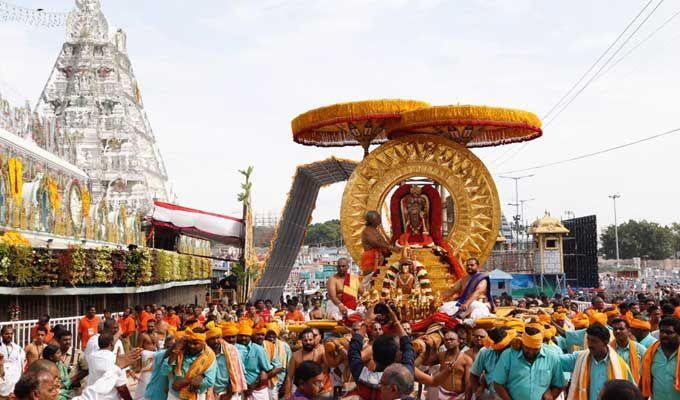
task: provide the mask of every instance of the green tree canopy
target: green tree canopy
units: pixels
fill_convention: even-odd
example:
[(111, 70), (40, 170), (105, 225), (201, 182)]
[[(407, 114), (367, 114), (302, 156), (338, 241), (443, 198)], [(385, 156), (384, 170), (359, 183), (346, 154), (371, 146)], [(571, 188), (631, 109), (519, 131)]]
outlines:
[[(636, 257), (648, 257), (651, 259), (664, 259), (674, 256), (680, 242), (680, 230), (678, 224), (674, 224), (675, 231), (671, 227), (663, 226), (653, 222), (630, 220), (619, 225), (618, 229), (620, 258), (625, 259)], [(616, 255), (615, 232), (614, 225), (609, 225), (601, 235), (602, 251), (606, 259), (615, 259)]]
[(304, 245), (339, 246), (341, 237), (340, 225), (340, 221), (336, 219), (324, 222), (313, 224), (308, 227), (306, 236), (304, 241)]

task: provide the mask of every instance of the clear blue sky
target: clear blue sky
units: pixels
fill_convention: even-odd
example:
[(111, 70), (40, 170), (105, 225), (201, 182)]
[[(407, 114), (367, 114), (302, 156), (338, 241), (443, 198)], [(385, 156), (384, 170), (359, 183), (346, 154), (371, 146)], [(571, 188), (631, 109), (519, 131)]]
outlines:
[[(647, 1), (491, 1), (379, 1), (357, 0), (331, 1), (173, 1), (105, 0), (102, 7), (111, 27), (121, 27), (127, 32), (129, 54), (142, 90), (143, 99), (180, 203), (219, 212), (236, 213), (240, 208), (236, 200), (240, 179), (237, 170), (254, 164), (254, 204), (257, 211), (281, 210), (296, 165), (333, 156), (360, 159), (360, 148), (320, 149), (293, 144), (289, 120), (306, 110), (331, 103), (372, 98), (413, 98), (436, 104), (482, 104), (520, 108), (544, 115), (622, 30)], [(679, 127), (680, 52), (676, 51), (680, 32), (680, 16), (594, 83), (537, 139), (506, 163), (491, 162), (521, 144), (474, 151), (497, 173), (576, 155)], [(613, 222), (610, 193), (620, 192), (619, 219), (644, 218), (664, 223), (678, 220), (677, 152), (680, 145), (680, 134), (594, 158), (538, 171), (535, 177), (520, 183), (520, 198), (535, 198), (524, 211), (530, 220), (549, 209), (555, 217), (570, 209), (578, 215), (597, 214), (600, 226)], [(17, 102), (27, 99), (35, 104), (66, 35), (63, 30), (1, 23), (2, 59), (0, 63), (0, 91)], [(316, 222), (337, 217), (343, 185), (335, 185), (322, 191), (314, 216)], [(635, 45), (679, 9), (677, 1), (663, 3), (629, 45)], [(65, 11), (74, 7), (70, 0), (13, 0), (13, 4)], [(496, 181), (506, 214), (514, 213), (506, 204), (514, 201), (514, 187), (510, 181)]]

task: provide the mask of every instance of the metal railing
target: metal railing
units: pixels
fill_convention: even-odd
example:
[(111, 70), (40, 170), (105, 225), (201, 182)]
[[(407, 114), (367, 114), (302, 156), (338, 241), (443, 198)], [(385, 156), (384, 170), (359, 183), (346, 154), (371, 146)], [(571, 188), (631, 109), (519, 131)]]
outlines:
[[(38, 323), (38, 319), (32, 320), (12, 321), (0, 322), (0, 328), (7, 326), (11, 326), (14, 330), (14, 336), (13, 341), (23, 348), (28, 344), (32, 342), (31, 333), (33, 327)], [(80, 346), (80, 339), (78, 327), (80, 319), (84, 316), (72, 316), (74, 317), (55, 318), (51, 318), (49, 324), (52, 329), (57, 325), (63, 325), (73, 334), (73, 344), (76, 346)], [(96, 315), (101, 319), (103, 318), (103, 314)], [(119, 313), (113, 313), (116, 316), (121, 314)]]

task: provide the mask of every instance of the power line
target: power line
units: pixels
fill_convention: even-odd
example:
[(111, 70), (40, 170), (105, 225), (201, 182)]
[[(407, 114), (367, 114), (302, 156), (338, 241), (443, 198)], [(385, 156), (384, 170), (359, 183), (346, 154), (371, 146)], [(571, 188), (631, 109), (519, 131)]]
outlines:
[(675, 13), (653, 31), (646, 37), (630, 49), (621, 57), (616, 61), (606, 70), (599, 76), (595, 79), (599, 79), (601, 76), (606, 74), (639, 47), (650, 39), (657, 33), (667, 25), (680, 14), (680, 10)]
[[(598, 58), (579, 78), (548, 112), (542, 117), (542, 121), (550, 117), (550, 116), (586, 77), (594, 69), (645, 11), (654, 0), (649, 0), (632, 20), (628, 23), (624, 29)], [(593, 76), (597, 76), (610, 61), (635, 34), (640, 28), (649, 18), (664, 0), (660, 0), (656, 6), (629, 36), (624, 42), (607, 60)], [(504, 157), (506, 158), (494, 167), (498, 167), (506, 163), (524, 150), (528, 146), (529, 142), (525, 142), (520, 146), (514, 149), (510, 149), (493, 160), (490, 164), (494, 164)], [(590, 83), (592, 81), (592, 77), (576, 94), (558, 113), (558, 114), (544, 125), (543, 128), (546, 127), (559, 116)]]
[(680, 128), (676, 128), (671, 130), (633, 141), (612, 147), (603, 149), (598, 151), (585, 154), (558, 161), (537, 165), (532, 167), (508, 171), (503, 172), (495, 175), (507, 174), (511, 174), (536, 170), (578, 160), (583, 159), (602, 154), (648, 141), (679, 132), (680, 132)]
[(567, 109), (572, 102), (589, 86), (600, 73), (621, 50), (639, 30), (649, 19), (655, 12), (658, 8), (665, 0), (660, 0), (657, 4), (652, 10), (635, 29), (624, 41), (612, 55), (602, 64), (598, 70), (574, 96), (561, 108), (559, 112), (550, 119), (546, 124), (546, 126), (559, 117), (563, 111)]

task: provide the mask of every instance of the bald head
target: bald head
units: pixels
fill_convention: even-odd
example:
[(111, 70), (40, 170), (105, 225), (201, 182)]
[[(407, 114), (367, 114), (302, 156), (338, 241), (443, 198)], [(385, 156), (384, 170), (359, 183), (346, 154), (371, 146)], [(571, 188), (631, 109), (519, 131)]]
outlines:
[(404, 397), (410, 395), (413, 390), (414, 377), (407, 367), (406, 368), (403, 364), (395, 363), (385, 369), (381, 378), (381, 387), (390, 386), (394, 385), (399, 394)]
[(59, 371), (55, 363), (49, 360), (44, 359), (40, 359), (31, 363), (28, 369), (28, 373), (31, 374), (36, 375), (41, 372), (46, 372), (51, 374), (55, 376), (60, 376)]

